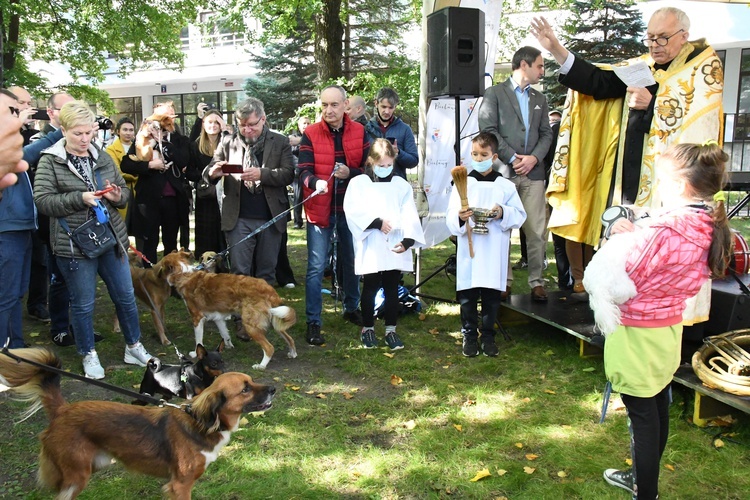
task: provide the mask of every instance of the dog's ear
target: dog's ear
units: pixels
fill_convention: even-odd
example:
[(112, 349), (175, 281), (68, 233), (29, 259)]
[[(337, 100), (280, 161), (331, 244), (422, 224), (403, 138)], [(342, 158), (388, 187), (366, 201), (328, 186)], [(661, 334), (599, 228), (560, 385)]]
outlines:
[(223, 340), (221, 340), (216, 350), (217, 352), (222, 353), (225, 347), (225, 341)]
[(206, 349), (205, 348), (202, 344), (198, 344), (196, 347), (196, 351), (197, 359), (201, 360), (205, 358), (208, 354)]
[(226, 398), (222, 390), (215, 387), (210, 386), (197, 397), (192, 406), (192, 415), (205, 433), (211, 433), (219, 430), (221, 423), (219, 416), (219, 412), (226, 402)]

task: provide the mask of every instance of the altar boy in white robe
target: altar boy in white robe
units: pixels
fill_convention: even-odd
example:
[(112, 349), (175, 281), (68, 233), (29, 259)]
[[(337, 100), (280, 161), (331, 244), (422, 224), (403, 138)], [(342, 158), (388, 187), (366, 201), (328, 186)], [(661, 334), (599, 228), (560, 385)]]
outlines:
[(395, 330), (399, 309), (398, 288), (402, 272), (413, 272), (413, 259), (411, 249), (415, 244), (424, 244), (424, 236), (413, 197), (412, 187), (405, 179), (393, 174), (396, 151), (388, 140), (378, 138), (372, 143), (367, 163), (366, 175), (357, 176), (350, 181), (344, 200), (344, 210), (348, 226), (354, 240), (355, 274), (364, 276), (361, 298), (363, 325), (361, 332), (361, 341), (364, 348), (374, 348), (378, 345), (374, 330), (374, 308), (376, 292), (382, 285), (384, 292), (385, 342), (392, 351), (405, 347)]
[[(471, 234), (474, 256), (470, 255), (467, 228), (476, 226), (470, 209), (462, 210), (458, 191), (453, 188), (446, 215), (447, 226), (453, 235), (457, 236), (457, 297), (460, 307), (463, 341), (463, 355), (467, 357), (479, 356), (480, 347), (485, 356), (495, 357), (499, 354), (495, 339), (496, 332), (494, 327), (501, 300), (501, 292), (506, 289), (507, 266), (511, 232), (512, 228), (520, 228), (526, 219), (526, 214), (514, 184), (492, 169), (492, 163), (497, 157), (498, 141), (492, 133), (481, 132), (472, 139), (472, 170), (467, 177), (467, 194), (470, 207), (491, 209), (498, 214), (486, 224), (488, 234)], [(481, 297), (482, 304), (481, 325), (478, 324), (478, 301)]]

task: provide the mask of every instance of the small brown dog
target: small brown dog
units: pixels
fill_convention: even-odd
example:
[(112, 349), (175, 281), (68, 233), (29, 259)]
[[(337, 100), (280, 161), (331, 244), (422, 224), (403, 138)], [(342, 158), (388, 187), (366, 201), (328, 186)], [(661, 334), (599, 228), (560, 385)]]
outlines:
[(174, 120), (176, 116), (173, 103), (171, 101), (157, 104), (154, 109), (152, 115), (145, 119), (136, 137), (136, 155), (137, 161), (150, 161), (154, 158), (156, 142), (155, 138), (175, 131), (175, 125)]
[[(170, 478), (163, 488), (164, 494), (173, 499), (190, 499), (194, 483), (217, 458), (220, 450), (229, 442), (232, 432), (237, 430), (243, 413), (263, 411), (271, 407), (275, 390), (273, 386), (257, 384), (246, 374), (234, 372), (222, 374), (191, 402), (189, 411), (172, 407), (145, 407), (106, 401), (86, 401), (66, 403), (60, 389), (60, 375), (31, 364), (17, 361), (0, 352), (0, 383), (9, 386), (22, 399), (33, 404), (25, 414), (26, 419), (43, 406), (51, 423), (40, 435), (41, 446), (38, 479), (40, 484), (58, 492), (57, 498), (74, 499), (85, 488), (93, 472), (110, 464), (113, 458), (123, 463), (128, 469), (149, 475)], [(61, 368), (60, 358), (50, 350), (41, 348), (11, 349), (12, 354), (43, 365)]]
[(197, 345), (203, 343), (203, 328), (206, 319), (211, 319), (216, 324), (227, 347), (233, 347), (225, 321), (230, 314), (240, 314), (245, 331), (260, 345), (264, 353), (261, 363), (254, 365), (254, 369), (265, 369), (274, 354), (274, 346), (266, 339), (266, 332), (271, 325), (280, 334), (289, 347), (288, 357), (296, 358), (297, 354), (294, 340), (286, 331), (296, 323), (296, 313), (291, 307), (285, 306), (275, 289), (263, 280), (246, 276), (231, 274), (213, 274), (191, 269), (189, 260), (182, 253), (171, 253), (161, 260), (161, 273), (183, 298), (192, 317)]

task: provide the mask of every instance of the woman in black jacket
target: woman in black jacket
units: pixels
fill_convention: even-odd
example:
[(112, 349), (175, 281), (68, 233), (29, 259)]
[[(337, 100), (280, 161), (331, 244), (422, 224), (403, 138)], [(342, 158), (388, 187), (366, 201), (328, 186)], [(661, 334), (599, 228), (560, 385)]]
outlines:
[[(190, 161), (189, 140), (175, 130), (162, 129), (154, 119), (155, 116), (174, 115), (172, 102), (158, 104), (152, 116), (146, 119), (136, 138), (136, 143), (130, 149), (129, 154), (122, 158), (121, 167), (122, 172), (138, 176), (131, 223), (131, 233), (142, 247), (138, 249), (154, 264), (157, 260), (157, 250), (160, 230), (165, 255), (177, 249), (177, 237), (180, 226), (187, 223), (189, 215), (189, 199), (192, 195), (187, 188), (185, 171)], [(139, 161), (135, 150), (139, 143), (149, 143), (154, 151), (153, 158), (148, 161)]]
[(224, 235), (221, 229), (221, 216), (217, 194), (216, 185), (203, 181), (202, 174), (205, 167), (211, 162), (215, 150), (219, 143), (224, 125), (224, 121), (219, 111), (215, 110), (208, 110), (202, 118), (199, 137), (194, 141), (190, 143), (190, 163), (186, 172), (187, 179), (195, 183), (196, 191), (195, 216), (195, 256), (199, 259), (204, 252), (211, 251), (218, 253), (226, 249), (226, 243)]

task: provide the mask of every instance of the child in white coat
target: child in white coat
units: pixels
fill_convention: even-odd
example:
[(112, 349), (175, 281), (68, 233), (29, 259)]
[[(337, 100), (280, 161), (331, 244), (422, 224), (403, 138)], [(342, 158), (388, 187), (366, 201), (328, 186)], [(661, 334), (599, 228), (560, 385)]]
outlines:
[[(521, 227), (526, 218), (526, 213), (513, 183), (504, 178), (492, 169), (492, 163), (497, 158), (498, 140), (492, 133), (480, 132), (472, 141), (472, 169), (467, 178), (467, 193), (470, 207), (490, 209), (497, 211), (497, 215), (487, 223), (488, 234), (473, 234), (472, 239), (475, 256), (471, 258), (468, 246), (467, 228), (474, 225), (471, 209), (462, 210), (458, 192), (454, 186), (445, 218), (449, 229), (458, 238), (457, 259), (457, 299), (461, 307), (461, 319), (463, 339), (463, 356), (474, 357), (479, 354), (479, 341), (478, 328), (481, 332), (481, 347), (484, 355), (492, 357), (499, 355), (495, 340), (496, 331), (494, 327), (501, 300), (501, 292), (506, 289), (507, 267), (511, 229)], [(478, 324), (478, 301), (481, 297), (482, 304), (482, 322)]]
[(413, 272), (413, 261), (411, 249), (414, 244), (424, 244), (424, 236), (413, 197), (412, 187), (407, 181), (392, 173), (396, 154), (389, 140), (375, 139), (371, 146), (367, 164), (367, 175), (360, 175), (350, 181), (344, 200), (344, 213), (354, 241), (355, 263), (355, 274), (363, 276), (363, 287), (361, 297), (361, 306), (363, 321), (361, 340), (363, 347), (368, 349), (377, 347), (378, 343), (374, 331), (374, 308), (376, 292), (382, 286), (384, 290), (385, 341), (392, 350), (401, 349), (405, 346), (396, 333), (396, 325), (398, 313), (398, 287), (402, 272)]

